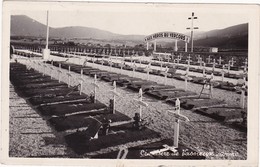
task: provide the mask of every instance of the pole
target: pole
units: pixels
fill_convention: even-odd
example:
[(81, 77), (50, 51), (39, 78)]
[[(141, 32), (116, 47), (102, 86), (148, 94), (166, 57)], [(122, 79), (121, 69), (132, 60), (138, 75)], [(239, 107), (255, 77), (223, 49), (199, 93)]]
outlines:
[(47, 11), (47, 28), (46, 41), (46, 49), (48, 49), (48, 45), (49, 33), (49, 23), (48, 19), (49, 11)]

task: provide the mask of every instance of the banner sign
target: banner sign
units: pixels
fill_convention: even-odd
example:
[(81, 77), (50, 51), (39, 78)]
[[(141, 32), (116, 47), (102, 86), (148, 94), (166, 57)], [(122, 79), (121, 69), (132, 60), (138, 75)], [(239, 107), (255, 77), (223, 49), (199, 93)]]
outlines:
[(184, 41), (184, 42), (189, 43), (190, 37), (186, 35), (174, 32), (157, 32), (159, 33), (155, 33), (151, 35), (145, 37), (145, 41), (149, 41), (159, 38), (171, 38)]

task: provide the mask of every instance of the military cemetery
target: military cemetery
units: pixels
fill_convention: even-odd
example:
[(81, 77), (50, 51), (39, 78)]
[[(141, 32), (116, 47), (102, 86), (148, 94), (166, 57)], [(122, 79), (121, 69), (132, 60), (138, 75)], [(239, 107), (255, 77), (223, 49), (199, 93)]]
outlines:
[[(14, 137), (10, 141), (9, 155), (13, 157), (48, 157), (71, 158), (110, 159), (207, 159), (237, 159), (242, 160), (247, 158), (248, 92), (248, 54), (247, 49), (235, 49), (231, 47), (228, 51), (220, 46), (204, 46), (195, 37), (199, 28), (196, 20), (201, 19), (195, 12), (188, 12), (189, 17), (182, 19), (192, 26), (187, 28), (187, 34), (171, 31), (155, 32), (143, 37), (140, 46), (116, 45), (112, 42), (105, 45), (74, 43), (70, 45), (52, 41), (53, 37), (49, 24), (44, 25), (46, 35), (44, 43), (30, 42), (24, 42), (11, 36), (12, 51), (10, 57), (10, 135)], [(43, 152), (40, 147), (29, 153), (14, 140), (22, 137), (29, 143), (33, 140), (35, 145), (43, 145)], [(162, 41), (170, 41), (172, 46), (162, 47)], [(20, 16), (13, 15), (12, 27), (15, 23)], [(52, 19), (47, 11), (46, 18)], [(228, 153), (221, 156), (216, 156), (221, 153)], [(246, 25), (236, 25), (245, 27)], [(16, 124), (22, 122), (20, 126)], [(44, 151), (49, 149), (54, 151)]]

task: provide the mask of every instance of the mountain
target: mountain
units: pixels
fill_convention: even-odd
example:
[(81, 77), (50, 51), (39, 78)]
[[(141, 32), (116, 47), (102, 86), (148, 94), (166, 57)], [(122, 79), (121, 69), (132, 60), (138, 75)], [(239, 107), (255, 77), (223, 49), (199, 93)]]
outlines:
[[(194, 34), (194, 47), (213, 47), (224, 48), (243, 49), (247, 49), (248, 47), (248, 23), (244, 23), (246, 24), (241, 24), (229, 27), (222, 29), (218, 29), (205, 32), (201, 31), (195, 31)], [(166, 47), (170, 47), (174, 46), (174, 42), (172, 42), (165, 45)], [(181, 43), (177, 45), (184, 47), (184, 43)], [(185, 34), (189, 35), (189, 32)]]
[(214, 30), (206, 32), (202, 34), (200, 34), (200, 38), (196, 38), (198, 39), (194, 41), (194, 46), (212, 47), (227, 48), (234, 48), (247, 49), (248, 47), (248, 23), (244, 23), (246, 24), (242, 24), (234, 26), (219, 30)]
[(206, 32), (202, 32), (202, 33), (200, 32), (196, 37), (196, 39), (200, 39), (214, 37), (230, 37), (239, 36), (248, 35), (248, 23), (243, 23), (245, 24), (241, 24), (229, 27), (222, 29), (213, 30)]
[(22, 15), (18, 15), (14, 16), (11, 16), (11, 35), (14, 36), (29, 36), (42, 37), (46, 36), (46, 27), (45, 25), (38, 22), (26, 16)]
[[(222, 29), (213, 30), (205, 32), (201, 31), (195, 31), (194, 36), (194, 46), (199, 47), (208, 47), (231, 48), (239, 48), (248, 49), (248, 23), (233, 26)], [(55, 38), (68, 38), (66, 39), (78, 38), (82, 39), (83, 38), (88, 39), (110, 41), (115, 41), (123, 43), (127, 41), (131, 41), (135, 44), (143, 43), (144, 35), (123, 35), (110, 32), (95, 28), (76, 26), (71, 27), (55, 28), (50, 27), (50, 37)], [(46, 33), (46, 25), (40, 23), (24, 15), (15, 15), (11, 17), (11, 36), (24, 36), (45, 37)], [(174, 46), (174, 41), (162, 40), (162, 42), (157, 42), (163, 46), (170, 47)], [(178, 45), (180, 46), (184, 46), (183, 42), (179, 42)], [(189, 35), (188, 31), (186, 34)]]
[[(145, 36), (141, 35), (125, 35), (117, 34), (95, 28), (76, 26), (71, 27), (55, 28), (50, 27), (49, 31), (50, 33), (50, 37), (57, 38), (90, 38), (94, 39), (111, 40), (128, 40), (139, 41), (143, 41), (143, 40)], [(11, 35), (14, 36), (26, 36), (45, 37), (46, 35), (46, 25), (40, 23), (24, 15), (13, 15), (15, 16), (11, 16)]]

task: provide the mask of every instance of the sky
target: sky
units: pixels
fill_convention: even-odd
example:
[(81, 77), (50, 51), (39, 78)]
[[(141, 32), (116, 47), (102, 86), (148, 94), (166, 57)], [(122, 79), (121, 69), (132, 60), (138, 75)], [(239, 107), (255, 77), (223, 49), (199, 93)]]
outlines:
[[(189, 31), (185, 29), (191, 26), (191, 20), (188, 20), (193, 11), (198, 19), (194, 20), (194, 26), (199, 27), (199, 31), (207, 31), (216, 29), (220, 29), (235, 25), (249, 22), (249, 17), (246, 10), (241, 10), (241, 7), (233, 6), (231, 7), (227, 5), (223, 6), (203, 5), (195, 5), (191, 6), (179, 5), (174, 5), (138, 4), (133, 5), (125, 4), (113, 4), (107, 5), (102, 3), (97, 5), (95, 4), (76, 6), (70, 8), (64, 7), (49, 9), (49, 23), (50, 27), (56, 27), (79, 26), (91, 27), (109, 31), (114, 33), (128, 35), (132, 34), (141, 35), (148, 35), (156, 32), (169, 31), (184, 33)], [(46, 24), (46, 10), (35, 10), (31, 9), (29, 10), (16, 10), (12, 11), (11, 15), (26, 15), (39, 22)]]

